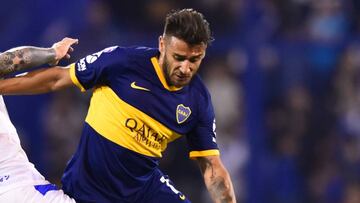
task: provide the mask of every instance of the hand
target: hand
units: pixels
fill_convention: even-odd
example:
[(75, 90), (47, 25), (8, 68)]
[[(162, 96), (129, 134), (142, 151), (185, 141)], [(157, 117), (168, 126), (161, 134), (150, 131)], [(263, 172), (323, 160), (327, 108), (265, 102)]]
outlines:
[(53, 44), (52, 48), (54, 49), (55, 53), (55, 58), (53, 62), (49, 63), (49, 65), (53, 65), (51, 66), (57, 65), (60, 60), (65, 57), (67, 59), (71, 58), (70, 57), (70, 53), (74, 50), (71, 46), (75, 44), (78, 44), (78, 39), (67, 38), (67, 37), (60, 41)]

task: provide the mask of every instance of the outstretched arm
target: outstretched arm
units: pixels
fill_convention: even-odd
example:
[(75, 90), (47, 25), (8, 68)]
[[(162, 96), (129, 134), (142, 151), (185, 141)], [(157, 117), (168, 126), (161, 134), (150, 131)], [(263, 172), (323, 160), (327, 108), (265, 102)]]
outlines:
[(19, 47), (11, 49), (5, 52), (0, 54), (0, 78), (7, 74), (26, 69), (27, 68), (35, 67), (43, 64), (47, 64), (56, 65), (60, 59), (64, 58), (70, 58), (69, 53), (73, 51), (71, 45), (75, 44), (79, 41), (77, 39), (66, 38), (56, 43), (50, 48), (43, 48), (28, 46)]
[(26, 75), (8, 79), (0, 80), (0, 95), (9, 95), (30, 94), (38, 94), (45, 93), (58, 90), (74, 85), (71, 79), (69, 71), (69, 67), (64, 67), (56, 66), (56, 67), (41, 69), (27, 73)]
[(203, 175), (206, 186), (212, 198), (215, 203), (236, 203), (236, 200), (232, 183), (229, 174), (226, 169), (223, 165), (221, 161), (219, 156), (207, 156), (205, 157), (199, 157), (196, 159), (199, 165), (201, 171)]

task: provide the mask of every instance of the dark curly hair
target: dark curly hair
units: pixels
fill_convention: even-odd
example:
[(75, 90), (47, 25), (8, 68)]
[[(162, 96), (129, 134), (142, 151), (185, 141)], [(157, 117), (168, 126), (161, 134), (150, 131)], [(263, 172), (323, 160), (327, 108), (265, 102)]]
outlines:
[(209, 24), (202, 14), (192, 9), (183, 9), (181, 10), (174, 10), (170, 12), (167, 16), (165, 21), (164, 32), (165, 37), (169, 36), (173, 36), (185, 41), (190, 45), (197, 45), (203, 43), (206, 45), (210, 45), (213, 40), (215, 39), (211, 36), (211, 32)]

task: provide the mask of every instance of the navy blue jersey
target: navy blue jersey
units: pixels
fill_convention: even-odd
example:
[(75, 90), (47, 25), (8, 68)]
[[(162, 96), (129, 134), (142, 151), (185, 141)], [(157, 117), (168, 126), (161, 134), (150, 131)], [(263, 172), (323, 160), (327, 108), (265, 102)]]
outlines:
[(191, 158), (200, 156), (219, 155), (215, 137), (215, 118), (210, 96), (200, 77), (196, 75), (188, 85), (182, 88), (168, 86), (157, 60), (159, 53), (158, 49), (142, 47), (134, 47), (126, 48), (117, 46), (108, 48), (88, 56), (71, 65), (70, 74), (72, 81), (83, 91), (92, 89), (93, 93), (79, 146), (74, 156), (68, 165), (63, 177), (64, 190), (76, 199), (87, 201), (95, 200), (103, 202), (120, 201), (130, 197), (137, 198), (157, 169), (159, 159), (166, 148), (168, 143), (184, 135), (187, 139)]

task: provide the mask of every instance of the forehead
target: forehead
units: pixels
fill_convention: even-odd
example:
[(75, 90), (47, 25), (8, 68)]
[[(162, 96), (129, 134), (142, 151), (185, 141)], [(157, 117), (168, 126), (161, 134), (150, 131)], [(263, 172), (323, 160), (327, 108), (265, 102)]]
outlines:
[(165, 42), (166, 49), (171, 52), (181, 55), (188, 55), (186, 56), (199, 55), (204, 54), (206, 50), (206, 45), (203, 43), (196, 45), (190, 45), (184, 41), (176, 37), (172, 36), (164, 38)]

